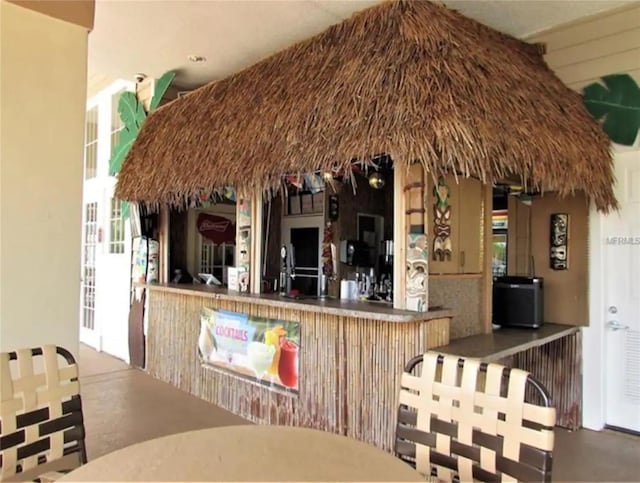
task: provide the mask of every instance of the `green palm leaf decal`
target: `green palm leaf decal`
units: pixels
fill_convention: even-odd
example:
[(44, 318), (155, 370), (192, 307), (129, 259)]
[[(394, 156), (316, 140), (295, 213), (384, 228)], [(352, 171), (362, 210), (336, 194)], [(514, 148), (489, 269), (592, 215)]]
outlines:
[(150, 103), (150, 112), (154, 111), (160, 104), (165, 94), (167, 89), (175, 76), (175, 73), (171, 71), (168, 71), (155, 81), (154, 94)]
[(109, 165), (109, 172), (110, 176), (115, 176), (121, 171), (122, 164), (135, 140), (136, 136), (126, 135), (125, 134), (126, 127), (121, 133), (119, 141), (112, 154)]
[(585, 105), (594, 118), (599, 120), (604, 118), (603, 128), (613, 142), (624, 145), (630, 146), (634, 144), (640, 128), (640, 88), (632, 77), (627, 74), (614, 74), (602, 77), (603, 85), (597, 82), (590, 84), (583, 89), (584, 101)]
[[(125, 127), (120, 132), (118, 143), (112, 149), (112, 154), (109, 164), (109, 174), (114, 177), (120, 172), (123, 163), (132, 146), (135, 141), (140, 130), (147, 117), (147, 114), (142, 104), (138, 99), (135, 93), (128, 91), (122, 93), (118, 102), (118, 112)], [(154, 95), (150, 103), (150, 111), (155, 110), (160, 103), (167, 89), (175, 76), (175, 72), (169, 71), (164, 74), (156, 81), (154, 89)], [(128, 219), (130, 212), (130, 206), (128, 202), (122, 201), (122, 215), (124, 219)]]
[(139, 130), (146, 119), (146, 113), (142, 105), (138, 100), (137, 96), (133, 92), (127, 91), (121, 94), (118, 104), (118, 111), (123, 122), (126, 128)]
[(121, 215), (124, 220), (128, 219), (130, 215), (130, 206), (129, 202), (125, 201), (121, 201)]

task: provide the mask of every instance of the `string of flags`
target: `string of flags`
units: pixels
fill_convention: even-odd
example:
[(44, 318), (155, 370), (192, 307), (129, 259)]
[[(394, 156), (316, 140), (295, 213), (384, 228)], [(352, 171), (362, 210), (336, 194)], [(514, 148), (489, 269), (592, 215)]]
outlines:
[(292, 185), (300, 190), (302, 190), (306, 187), (312, 194), (316, 194), (325, 190), (325, 184), (323, 178), (318, 173), (313, 173), (311, 174), (305, 174), (301, 176), (286, 176), (285, 181)]
[[(282, 176), (285, 192), (287, 191), (286, 186), (290, 185), (300, 190), (307, 190), (313, 194), (319, 193), (325, 190), (327, 183), (332, 183), (335, 178), (349, 178), (355, 190), (355, 179), (353, 175), (365, 171), (370, 168), (377, 170), (379, 167), (374, 160), (353, 162), (348, 170), (341, 168), (335, 168), (326, 173), (319, 170), (304, 174), (286, 174)], [(235, 203), (237, 199), (237, 193), (235, 188), (231, 186), (225, 186), (224, 188), (211, 191), (205, 189), (201, 190), (199, 198), (188, 203), (192, 207), (208, 207), (222, 200), (228, 200)]]

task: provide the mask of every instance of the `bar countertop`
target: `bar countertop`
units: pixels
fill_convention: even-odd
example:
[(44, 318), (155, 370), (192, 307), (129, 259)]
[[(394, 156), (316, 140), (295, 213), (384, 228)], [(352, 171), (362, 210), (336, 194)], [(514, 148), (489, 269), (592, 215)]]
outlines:
[(512, 327), (498, 329), (489, 334), (481, 334), (457, 339), (445, 346), (437, 347), (431, 350), (441, 353), (479, 359), (483, 362), (494, 362), (526, 350), (543, 345), (579, 331), (581, 327), (551, 323), (545, 323), (539, 329), (519, 328)]
[(283, 297), (277, 294), (262, 294), (258, 295), (235, 292), (222, 288), (193, 284), (170, 284), (151, 284), (145, 285), (149, 290), (169, 292), (241, 302), (249, 302), (258, 305), (265, 305), (312, 312), (321, 312), (338, 316), (346, 316), (374, 320), (404, 323), (454, 317), (454, 312), (449, 309), (436, 308), (425, 312), (418, 312), (395, 309), (388, 304), (377, 302), (353, 301), (345, 301), (331, 298), (323, 300), (316, 298), (304, 298), (298, 299)]

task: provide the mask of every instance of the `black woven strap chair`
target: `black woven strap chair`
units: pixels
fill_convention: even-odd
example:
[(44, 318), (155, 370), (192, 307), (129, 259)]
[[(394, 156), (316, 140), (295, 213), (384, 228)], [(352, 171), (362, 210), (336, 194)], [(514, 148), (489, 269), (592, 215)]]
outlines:
[(79, 392), (78, 369), (72, 354), (64, 348), (49, 345), (44, 347), (0, 353), (0, 480), (27, 481), (39, 478), (49, 480), (54, 478), (60, 472), (69, 471), (87, 462), (85, 436), (81, 398)]
[[(395, 446), (397, 456), (413, 466), (427, 478), (439, 481), (551, 481), (552, 455), (554, 441), (555, 409), (550, 407), (550, 400), (546, 389), (527, 372), (494, 364), (485, 364), (473, 359), (464, 360), (458, 357), (429, 352), (408, 362), (402, 375)], [(419, 363), (423, 365), (419, 375), (412, 374)]]

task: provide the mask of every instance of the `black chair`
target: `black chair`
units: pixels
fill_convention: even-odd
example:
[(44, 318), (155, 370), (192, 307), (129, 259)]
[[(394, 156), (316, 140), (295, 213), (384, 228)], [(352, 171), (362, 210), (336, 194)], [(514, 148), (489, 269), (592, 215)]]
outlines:
[[(473, 359), (463, 359), (456, 356), (428, 352), (408, 362), (402, 375), (395, 443), (395, 452), (398, 457), (414, 467), (427, 478), (443, 481), (504, 481), (502, 476), (522, 481), (551, 481), (552, 455), (554, 441), (555, 409), (550, 407), (550, 400), (546, 389), (527, 372), (494, 364), (485, 364)], [(411, 374), (420, 362), (422, 366), (421, 375)], [(536, 403), (525, 402), (525, 395), (531, 400)]]
[(26, 481), (37, 479), (50, 480), (87, 462), (85, 443), (85, 433), (81, 398), (79, 392), (78, 367), (71, 353), (64, 348), (48, 345), (43, 347), (0, 353), (0, 480), (8, 479)]

